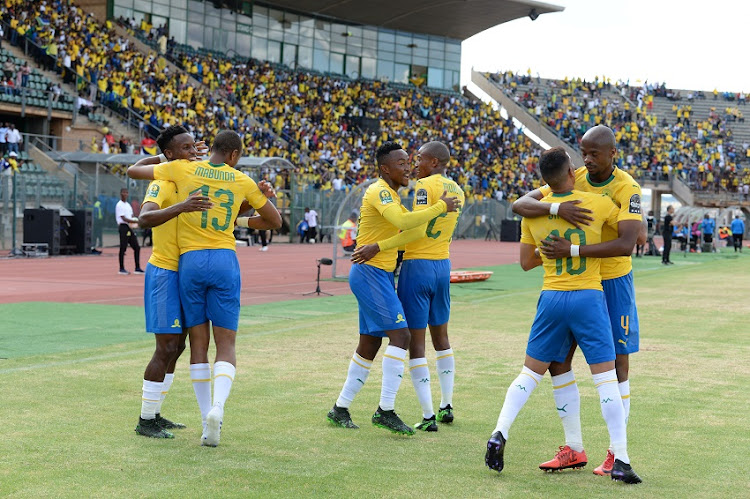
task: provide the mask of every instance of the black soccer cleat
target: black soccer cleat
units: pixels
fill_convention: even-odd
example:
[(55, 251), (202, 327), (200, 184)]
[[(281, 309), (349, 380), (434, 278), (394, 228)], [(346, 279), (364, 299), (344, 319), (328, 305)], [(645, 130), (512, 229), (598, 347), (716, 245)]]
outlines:
[(495, 431), (487, 443), (487, 449), (485, 457), (485, 463), (489, 468), (498, 472), (502, 471), (504, 467), (504, 451), (506, 440), (500, 431)]
[(379, 407), (372, 417), (372, 424), (377, 427), (383, 428), (397, 434), (401, 434), (411, 436), (415, 434), (415, 430), (405, 424), (395, 412), (394, 410), (384, 410)]
[(443, 423), (449, 424), (453, 422), (454, 418), (452, 406), (449, 404), (443, 408), (440, 408), (437, 414), (437, 421)]
[(360, 427), (352, 421), (348, 408), (338, 407), (335, 403), (333, 407), (329, 412), (327, 416), (328, 421), (333, 424), (344, 428), (357, 429)]
[(186, 428), (186, 425), (172, 421), (162, 417), (158, 412), (155, 416), (155, 419), (157, 423), (161, 428), (169, 430), (170, 429), (182, 429)]
[(135, 429), (135, 432), (140, 435), (152, 438), (171, 439), (175, 437), (172, 433), (165, 430), (157, 423), (156, 419), (147, 419), (139, 418), (139, 422)]
[(616, 458), (611, 473), (611, 479), (617, 481), (621, 481), (628, 484), (634, 484), (641, 483), (642, 479), (635, 473), (630, 464), (624, 463)]
[(434, 414), (429, 418), (423, 418), (423, 420), (415, 425), (415, 429), (418, 430), (428, 432), (438, 432), (438, 426), (436, 423), (436, 418)]

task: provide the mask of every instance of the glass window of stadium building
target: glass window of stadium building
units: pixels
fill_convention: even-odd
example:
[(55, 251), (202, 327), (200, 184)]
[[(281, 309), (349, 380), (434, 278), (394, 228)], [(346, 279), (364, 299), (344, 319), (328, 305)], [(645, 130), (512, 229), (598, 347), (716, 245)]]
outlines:
[(351, 78), (386, 79), (390, 82), (424, 84), (432, 88), (458, 90), (460, 71), (461, 41), (444, 37), (391, 30), (378, 27), (355, 25), (326, 18), (319, 18), (277, 9), (258, 2), (238, 2), (238, 11), (216, 7), (214, 3), (195, 0), (109, 0), (110, 13), (115, 17), (135, 18), (139, 22), (144, 18), (156, 27), (167, 22), (170, 35), (179, 43), (224, 53), (231, 57), (251, 57), (297, 68), (347, 76)]

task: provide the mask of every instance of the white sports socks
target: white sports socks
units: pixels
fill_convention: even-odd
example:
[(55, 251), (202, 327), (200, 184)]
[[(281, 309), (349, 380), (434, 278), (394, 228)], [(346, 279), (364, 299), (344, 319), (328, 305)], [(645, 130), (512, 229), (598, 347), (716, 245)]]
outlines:
[(355, 397), (360, 390), (364, 385), (369, 375), (372, 362), (365, 359), (355, 352), (350, 362), (348, 370), (347, 377), (341, 392), (336, 402), (337, 406), (343, 408), (349, 408)]

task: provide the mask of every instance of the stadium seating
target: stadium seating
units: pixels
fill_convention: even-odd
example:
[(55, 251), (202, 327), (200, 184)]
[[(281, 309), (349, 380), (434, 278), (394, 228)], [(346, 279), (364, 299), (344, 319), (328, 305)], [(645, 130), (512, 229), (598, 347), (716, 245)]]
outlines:
[[(750, 129), (745, 128), (742, 147), (735, 141), (732, 128), (728, 126), (728, 119), (740, 123), (741, 113), (736, 107), (728, 107), (723, 114), (717, 111), (717, 102), (698, 99), (699, 92), (668, 91), (663, 87), (634, 87), (622, 82), (612, 83), (606, 78), (596, 79), (590, 82), (580, 79), (551, 80), (505, 72), (487, 76), (507, 94), (527, 109), (530, 114), (546, 125), (563, 140), (576, 147), (581, 137), (589, 127), (598, 124), (605, 124), (615, 131), (618, 144), (617, 165), (637, 178), (654, 180), (665, 178), (670, 172), (678, 175), (695, 189), (710, 189), (736, 191), (739, 185), (750, 182), (747, 166), (750, 157), (747, 143), (750, 138)], [(681, 95), (691, 95), (689, 103)]]

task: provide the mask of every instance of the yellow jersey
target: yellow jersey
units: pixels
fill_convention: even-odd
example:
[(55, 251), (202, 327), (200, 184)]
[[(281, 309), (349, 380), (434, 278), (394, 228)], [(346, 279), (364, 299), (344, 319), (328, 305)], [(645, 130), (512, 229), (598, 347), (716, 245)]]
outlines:
[[(358, 247), (384, 240), (397, 234), (399, 229), (386, 220), (382, 215), (385, 210), (395, 205), (402, 210), (406, 210), (401, 204), (401, 197), (380, 177), (379, 179), (368, 187), (363, 197), (357, 229), (357, 243)], [(397, 249), (380, 251), (375, 257), (364, 263), (390, 272), (395, 269), (397, 258)]]
[[(580, 167), (576, 170), (575, 190), (607, 195), (612, 200), (619, 210), (617, 221), (633, 220), (642, 221), (641, 192), (640, 185), (626, 172), (615, 167), (612, 175), (605, 182), (595, 183), (590, 180), (586, 167)], [(632, 269), (632, 260), (630, 256), (602, 258), (601, 269), (602, 279), (607, 280), (617, 278), (628, 274)], [(613, 227), (605, 225), (602, 235), (602, 242), (610, 241), (618, 238), (618, 231), (617, 224)], [(545, 185), (540, 190), (544, 196), (552, 192), (549, 186)]]
[[(177, 241), (177, 231), (178, 217), (175, 217), (160, 225), (152, 228), (153, 252), (147, 263), (168, 270), (177, 271), (180, 253)], [(148, 202), (156, 203), (162, 210), (178, 202), (176, 185), (169, 181), (153, 180), (149, 185), (142, 206)]]
[(206, 249), (228, 249), (235, 250), (234, 226), (241, 204), (245, 199), (256, 210), (264, 206), (267, 200), (253, 180), (243, 173), (225, 164), (215, 164), (205, 161), (178, 160), (157, 165), (154, 169), (154, 177), (158, 180), (170, 180), (176, 184), (179, 201), (185, 200), (191, 193), (198, 191), (209, 198), (213, 205), (208, 211), (184, 213), (178, 217), (178, 228), (180, 255), (190, 251)]
[[(601, 243), (604, 227), (610, 225), (616, 228), (619, 210), (607, 196), (577, 191), (565, 193), (549, 193), (540, 201), (549, 203), (581, 200), (580, 207), (590, 209), (595, 220), (588, 226), (578, 229), (557, 215), (549, 215), (545, 217), (523, 218), (521, 225), (521, 243), (529, 244), (541, 247), (541, 241), (551, 235), (568, 239), (572, 244), (587, 245)], [(541, 255), (544, 271), (543, 290), (551, 290), (566, 291), (588, 289), (602, 290), (600, 269), (602, 259), (586, 257), (570, 257), (551, 260)]]
[[(425, 237), (407, 244), (405, 248), (404, 260), (422, 259), (431, 260), (441, 260), (449, 258), (449, 247), (452, 240), (452, 236), (460, 215), (460, 210), (441, 214), (431, 220), (426, 229)], [(413, 211), (419, 211), (436, 204), (445, 192), (460, 199), (462, 207), (465, 201), (465, 194), (455, 181), (440, 174), (435, 174), (418, 180), (415, 187), (415, 195), (413, 203)]]

